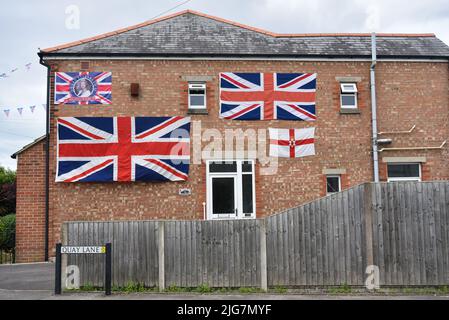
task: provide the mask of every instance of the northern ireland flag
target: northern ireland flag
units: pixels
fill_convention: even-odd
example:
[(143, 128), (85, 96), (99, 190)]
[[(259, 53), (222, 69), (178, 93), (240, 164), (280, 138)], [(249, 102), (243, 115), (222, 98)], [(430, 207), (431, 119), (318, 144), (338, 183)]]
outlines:
[(281, 157), (294, 158), (315, 155), (314, 136), (315, 128), (295, 129), (283, 129), (269, 128), (270, 146), (270, 156), (275, 157)]

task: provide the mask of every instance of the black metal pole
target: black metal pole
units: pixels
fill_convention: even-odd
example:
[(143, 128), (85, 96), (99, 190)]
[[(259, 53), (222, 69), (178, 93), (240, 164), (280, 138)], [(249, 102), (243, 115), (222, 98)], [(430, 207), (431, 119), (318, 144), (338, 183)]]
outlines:
[(105, 289), (105, 295), (111, 295), (112, 274), (112, 247), (111, 243), (107, 243), (105, 246), (106, 251), (105, 254), (105, 285), (104, 283)]
[(49, 179), (50, 141), (50, 88), (51, 84), (50, 79), (51, 74), (50, 65), (46, 64), (43, 59), (42, 54), (38, 53), (40, 60), (40, 64), (47, 68), (47, 86), (46, 109), (46, 135), (45, 148), (46, 152), (45, 157), (45, 232), (44, 261), (49, 261)]
[(55, 258), (56, 256), (55, 267), (55, 288), (54, 292), (56, 296), (57, 295), (61, 294), (61, 271), (62, 273), (61, 266), (61, 247), (62, 247), (61, 243), (57, 243), (56, 246), (56, 251)]

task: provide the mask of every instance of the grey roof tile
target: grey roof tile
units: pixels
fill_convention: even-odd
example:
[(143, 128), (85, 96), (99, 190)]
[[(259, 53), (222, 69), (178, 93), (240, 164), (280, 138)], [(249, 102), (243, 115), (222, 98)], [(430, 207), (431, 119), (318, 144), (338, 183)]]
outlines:
[[(96, 55), (107, 54), (170, 55), (240, 55), (263, 56), (322, 56), (326, 57), (371, 56), (371, 38), (366, 36), (318, 36), (314, 35), (293, 37), (287, 37), (274, 36), (190, 12), (186, 12), (158, 22), (117, 34), (76, 45), (55, 50), (48, 54), (63, 54)], [(386, 37), (378, 36), (377, 41), (377, 55), (387, 57), (404, 57), (417, 58), (424, 57), (449, 58), (449, 47), (436, 37), (422, 36), (412, 37), (408, 36)]]

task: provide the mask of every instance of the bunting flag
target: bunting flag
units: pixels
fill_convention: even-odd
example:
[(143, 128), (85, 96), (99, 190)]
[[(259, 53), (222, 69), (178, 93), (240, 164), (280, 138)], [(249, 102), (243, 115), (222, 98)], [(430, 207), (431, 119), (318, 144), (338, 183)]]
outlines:
[(139, 181), (183, 181), (188, 179), (190, 151), (190, 118), (176, 116), (174, 117), (62, 117), (57, 119), (57, 167), (56, 182), (105, 182), (118, 181), (122, 182)]
[(275, 157), (281, 157), (294, 158), (315, 155), (314, 136), (315, 128), (295, 129), (281, 129), (269, 128), (270, 146), (270, 156)]
[[(32, 105), (27, 107), (0, 107), (0, 112), (3, 112), (7, 118), (11, 115), (11, 112), (17, 111), (17, 113), (21, 116), (23, 116), (27, 114), (30, 115), (38, 114), (37, 110), (41, 110), (39, 109), (35, 109), (38, 107), (37, 103), (36, 105)], [(40, 104), (45, 111), (46, 109), (46, 104)], [(27, 111), (28, 110), (31, 112), (27, 113)]]
[[(6, 78), (8, 77), (8, 73), (11, 74), (17, 72), (19, 69), (19, 67), (16, 67), (12, 69), (7, 73), (6, 72), (0, 73), (0, 78)], [(31, 69), (32, 63), (30, 62), (26, 64), (23, 66), (27, 69), (25, 70), (28, 71)]]
[(111, 104), (112, 94), (111, 95), (112, 76), (111, 72), (55, 72), (55, 85), (54, 104), (73, 104), (77, 105), (98, 104), (103, 104), (107, 105)]

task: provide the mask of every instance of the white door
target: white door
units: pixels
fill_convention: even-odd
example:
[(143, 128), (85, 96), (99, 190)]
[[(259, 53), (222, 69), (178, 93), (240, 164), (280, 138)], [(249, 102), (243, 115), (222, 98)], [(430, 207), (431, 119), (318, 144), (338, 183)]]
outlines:
[(250, 219), (255, 218), (254, 162), (253, 160), (232, 160), (227, 162), (213, 161), (207, 161), (207, 219)]

